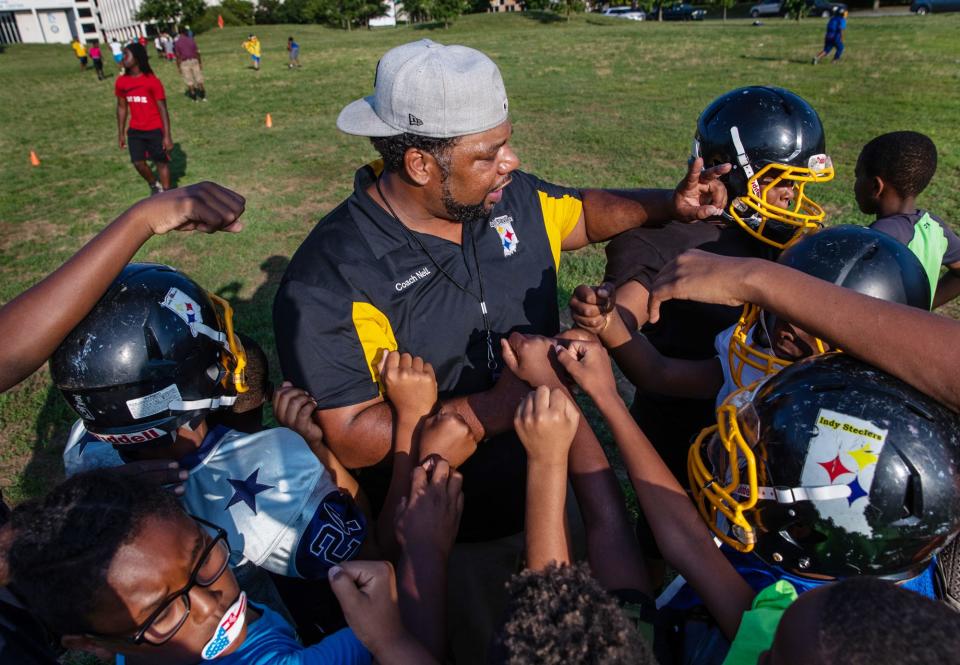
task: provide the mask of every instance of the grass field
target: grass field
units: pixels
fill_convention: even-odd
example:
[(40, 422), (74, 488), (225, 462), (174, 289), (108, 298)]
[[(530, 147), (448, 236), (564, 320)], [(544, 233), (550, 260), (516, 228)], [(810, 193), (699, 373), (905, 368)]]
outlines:
[[(762, 28), (745, 21), (662, 24), (579, 17), (568, 23), (515, 14), (467, 16), (446, 31), (403, 27), (394, 30), (342, 32), (315, 26), (262, 26), (256, 29), (265, 47), (262, 72), (254, 73), (240, 45), (248, 30), (230, 29), (199, 35), (210, 102), (198, 105), (185, 98), (174, 65), (153, 61), (167, 89), (175, 144), (174, 171), (182, 185), (210, 178), (247, 196), (246, 231), (236, 237), (179, 235), (152, 240), (138, 258), (169, 263), (234, 300), (239, 326), (272, 350), (270, 303), (286, 261), (316, 221), (351, 191), (353, 169), (374, 155), (367, 141), (338, 134), (333, 123), (342, 105), (371, 91), (376, 61), (389, 47), (421, 37), (483, 49), (500, 64), (510, 97), (516, 149), (527, 169), (557, 183), (610, 187), (673, 186), (681, 175), (699, 110), (719, 93), (746, 84), (778, 84), (792, 89), (812, 102), (824, 120), (838, 178), (815, 192), (834, 222), (864, 223), (851, 196), (854, 161), (862, 144), (880, 132), (909, 128), (929, 133), (940, 149), (939, 172), (920, 203), (955, 222), (960, 198), (960, 15), (851, 20), (843, 64), (812, 67), (808, 60), (820, 47), (824, 23), (817, 18), (795, 23), (771, 18)], [(148, 192), (117, 145), (112, 79), (99, 83), (92, 71), (81, 73), (68, 46), (16, 45), (0, 55), (0, 301), (5, 302), (57, 266), (114, 217)], [(0, 398), (0, 485), (13, 502), (40, 493), (60, 475), (60, 449), (72, 417), (43, 370)], [(561, 272), (561, 301), (578, 282), (597, 280), (603, 269), (602, 249), (593, 247), (567, 258)], [(287, 71), (284, 47), (289, 33), (300, 42), (303, 70)], [(29, 150), (36, 150), (42, 166), (29, 167)], [(273, 129), (263, 126), (266, 113), (272, 114)]]

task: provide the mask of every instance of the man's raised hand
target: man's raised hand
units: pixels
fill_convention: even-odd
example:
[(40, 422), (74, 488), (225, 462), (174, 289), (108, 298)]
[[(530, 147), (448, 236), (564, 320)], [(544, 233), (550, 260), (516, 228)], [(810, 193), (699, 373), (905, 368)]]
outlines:
[(501, 347), (504, 363), (511, 372), (532, 387), (544, 385), (552, 387), (559, 387), (563, 385), (563, 381), (557, 372), (560, 366), (556, 364), (555, 357), (554, 341), (548, 338), (536, 335), (527, 335), (515, 332), (506, 339), (501, 340)]
[(422, 461), (433, 455), (437, 455), (449, 461), (450, 465), (455, 467), (460, 465), (476, 451), (477, 443), (469, 426), (460, 413), (453, 410), (444, 411), (442, 408), (440, 412), (428, 418), (424, 421), (420, 435), (419, 448), (419, 456)]

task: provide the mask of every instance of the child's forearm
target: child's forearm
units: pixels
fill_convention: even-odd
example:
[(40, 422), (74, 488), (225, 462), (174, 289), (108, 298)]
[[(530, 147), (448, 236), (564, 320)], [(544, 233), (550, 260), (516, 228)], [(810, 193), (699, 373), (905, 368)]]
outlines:
[(606, 420), (619, 447), (641, 507), (665, 559), (680, 572), (700, 595), (724, 632), (731, 639), (735, 635), (742, 613), (750, 608), (754, 593), (718, 549), (695, 507), (634, 420), (618, 395), (610, 395), (595, 400)]
[(634, 385), (641, 390), (675, 397), (708, 399), (716, 396), (723, 384), (722, 369), (716, 360), (688, 360), (672, 358), (662, 355), (642, 333), (636, 333), (618, 346), (610, 347), (610, 354), (626, 378)]
[(325, 444), (308, 442), (311, 449), (328, 471), (333, 479), (338, 488), (347, 493), (356, 501), (360, 499), (360, 488), (358, 483), (353, 476)]
[[(56, 271), (5, 305), (0, 311), (0, 336), (5, 341), (0, 358), (0, 391), (5, 391), (27, 377), (49, 358), (69, 332), (86, 316), (134, 254), (153, 234), (139, 206), (134, 206), (110, 224)], [(33, 322), (31, 326), (24, 326), (25, 321)]]
[(438, 661), (442, 662), (445, 654), (446, 614), (447, 560), (436, 548), (421, 548), (411, 545), (401, 553), (397, 570), (398, 597), (400, 612), (406, 628)]
[(416, 463), (414, 452), (414, 438), (419, 419), (413, 420), (398, 413), (394, 428), (394, 435), (391, 480), (378, 521), (378, 540), (383, 554), (387, 559), (395, 561), (399, 551), (394, 524), (399, 503), (409, 492), (412, 471)]
[(598, 440), (585, 417), (581, 417), (576, 435), (572, 444), (569, 457), (569, 477), (578, 501), (585, 527), (588, 560), (595, 576), (609, 590), (636, 589), (649, 592), (649, 579), (643, 566), (643, 556), (628, 517), (620, 485)]
[(551, 464), (529, 458), (527, 471), (526, 526), (526, 549), (527, 567), (533, 570), (542, 570), (552, 562), (565, 565), (570, 562), (569, 535), (564, 513), (566, 499), (567, 465), (565, 461)]

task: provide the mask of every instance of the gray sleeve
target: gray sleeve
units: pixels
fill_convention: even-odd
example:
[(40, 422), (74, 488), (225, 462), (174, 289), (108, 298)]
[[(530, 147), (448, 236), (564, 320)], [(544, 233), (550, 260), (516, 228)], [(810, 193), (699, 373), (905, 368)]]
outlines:
[(960, 237), (943, 220), (931, 214), (932, 218), (940, 224), (947, 242), (947, 248), (942, 261), (943, 265), (948, 265), (960, 262)]
[(880, 219), (872, 223), (869, 228), (880, 232), (892, 237), (905, 245), (909, 244), (913, 238), (914, 234), (914, 226), (907, 218), (899, 217), (889, 217)]

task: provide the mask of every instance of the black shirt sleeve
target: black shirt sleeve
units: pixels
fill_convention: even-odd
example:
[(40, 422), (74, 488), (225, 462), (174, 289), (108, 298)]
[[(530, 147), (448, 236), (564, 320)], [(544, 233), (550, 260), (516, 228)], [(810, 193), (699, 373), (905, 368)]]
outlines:
[(607, 260), (604, 281), (612, 282), (617, 288), (630, 281), (636, 281), (649, 290), (656, 276), (666, 263), (664, 256), (658, 247), (651, 243), (643, 229), (633, 229), (620, 234), (608, 243), (605, 249)]
[(352, 405), (375, 398), (381, 393), (373, 369), (382, 349), (395, 350), (397, 346), (389, 322), (372, 305), (318, 286), (287, 279), (281, 285), (274, 303), (273, 317), (276, 343), (282, 372), (285, 379), (306, 390), (316, 399), (319, 408), (324, 409)]

